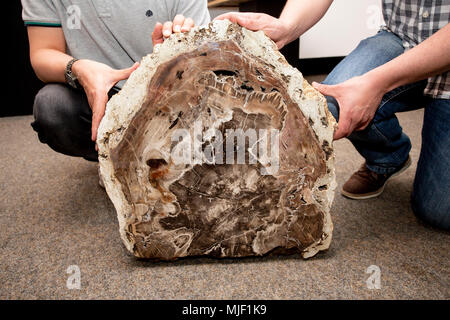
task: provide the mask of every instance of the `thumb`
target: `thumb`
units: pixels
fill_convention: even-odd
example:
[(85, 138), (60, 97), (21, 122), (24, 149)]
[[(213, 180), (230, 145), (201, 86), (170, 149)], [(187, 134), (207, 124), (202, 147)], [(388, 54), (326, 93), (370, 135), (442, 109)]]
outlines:
[(281, 50), (285, 45), (285, 43), (284, 42), (280, 40), (281, 41), (277, 41), (276, 44), (278, 48), (278, 50)]
[(129, 68), (118, 70), (116, 70), (115, 74), (115, 78), (114, 80), (118, 81), (128, 79), (133, 72), (138, 68), (140, 64), (137, 61), (134, 65)]
[(333, 140), (338, 140), (345, 137), (349, 136), (353, 130), (352, 129), (352, 121), (348, 114), (346, 112), (342, 112), (338, 123), (338, 127), (336, 131), (333, 136)]
[(246, 28), (250, 30), (254, 30), (255, 31), (261, 28), (261, 26), (256, 24), (255, 19), (255, 17), (253, 13), (243, 12), (230, 12), (218, 16), (213, 20), (223, 20), (228, 19), (230, 22), (239, 24), (241, 26)]
[(333, 85), (320, 84), (316, 82), (314, 82), (313, 81), (312, 86), (322, 94), (328, 96), (332, 96), (336, 98), (335, 95), (335, 86)]
[(258, 31), (259, 29), (263, 30), (260, 25), (259, 26), (253, 18), (252, 20), (253, 16), (251, 15), (246, 15), (242, 14), (244, 15), (236, 15), (236, 18), (231, 21), (234, 22), (240, 25), (241, 26), (253, 31)]
[(164, 42), (163, 31), (163, 24), (159, 22), (157, 22), (152, 33), (152, 40), (153, 46), (155, 46)]
[(92, 109), (93, 113), (92, 120), (92, 125), (91, 130), (92, 134), (91, 137), (92, 141), (96, 141), (97, 137), (97, 134), (100, 123), (105, 113), (106, 105), (108, 101), (108, 96), (106, 92), (95, 97), (93, 103)]

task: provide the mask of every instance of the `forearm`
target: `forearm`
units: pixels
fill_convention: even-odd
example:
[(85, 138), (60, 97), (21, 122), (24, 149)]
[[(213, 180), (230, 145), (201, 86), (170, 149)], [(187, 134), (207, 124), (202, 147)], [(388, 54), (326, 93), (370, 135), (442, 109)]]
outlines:
[(416, 82), (445, 72), (450, 70), (450, 23), (420, 44), (396, 58), (385, 64), (373, 70), (366, 74), (368, 78), (382, 86), (385, 92), (390, 91), (400, 86), (410, 83)]
[(39, 49), (34, 52), (31, 56), (31, 62), (34, 70), (36, 74), (40, 80), (46, 83), (53, 82), (58, 82), (65, 83), (65, 70), (68, 63), (72, 58), (72, 57), (60, 51), (52, 49)]
[(299, 37), (314, 25), (323, 17), (334, 0), (289, 0), (286, 5), (280, 17), (280, 20), (287, 24), (291, 32), (289, 36), (291, 41)]

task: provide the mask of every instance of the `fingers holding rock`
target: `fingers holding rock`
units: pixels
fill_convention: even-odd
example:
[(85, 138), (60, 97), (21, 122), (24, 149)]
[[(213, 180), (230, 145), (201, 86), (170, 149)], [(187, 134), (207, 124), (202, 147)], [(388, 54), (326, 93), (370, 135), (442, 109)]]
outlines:
[(168, 38), (172, 34), (173, 26), (173, 22), (168, 21), (164, 23), (163, 28), (163, 34), (164, 38)]
[(185, 21), (186, 20), (184, 16), (180, 14), (179, 14), (177, 15), (176, 15), (173, 21), (173, 27), (172, 29), (174, 33), (178, 33), (181, 32), (182, 27)]
[(194, 27), (195, 23), (193, 19), (191, 18), (186, 18), (181, 29), (181, 32), (188, 32)]

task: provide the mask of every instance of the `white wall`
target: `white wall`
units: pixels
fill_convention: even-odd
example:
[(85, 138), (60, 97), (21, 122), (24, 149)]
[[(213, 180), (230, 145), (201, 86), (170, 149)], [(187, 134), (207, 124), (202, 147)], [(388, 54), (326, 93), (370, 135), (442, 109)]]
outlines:
[(335, 0), (330, 8), (322, 20), (300, 38), (300, 58), (310, 58), (331, 57), (346, 56), (353, 50), (362, 39), (374, 35), (379, 29), (380, 25), (384, 23), (381, 12), (381, 0)]

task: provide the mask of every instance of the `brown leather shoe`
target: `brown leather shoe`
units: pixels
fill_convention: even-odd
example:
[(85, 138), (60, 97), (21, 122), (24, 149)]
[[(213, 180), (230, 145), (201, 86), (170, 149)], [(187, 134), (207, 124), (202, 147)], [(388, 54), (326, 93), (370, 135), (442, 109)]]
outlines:
[(389, 179), (393, 177), (398, 175), (406, 170), (411, 164), (411, 159), (409, 156), (407, 160), (404, 164), (401, 169), (391, 174), (378, 174), (368, 169), (364, 163), (359, 170), (354, 173), (347, 181), (343, 186), (341, 192), (345, 197), (358, 200), (365, 199), (373, 198), (379, 196), (384, 190), (386, 184)]

